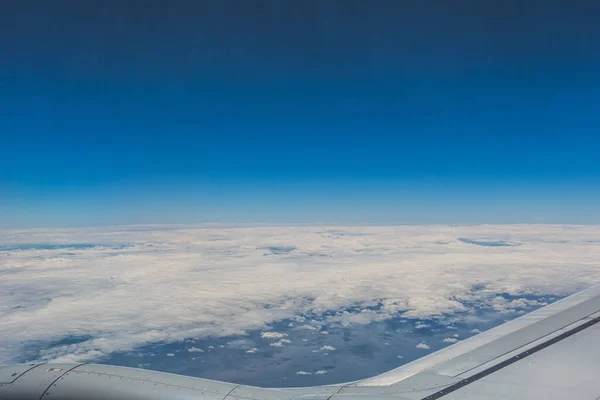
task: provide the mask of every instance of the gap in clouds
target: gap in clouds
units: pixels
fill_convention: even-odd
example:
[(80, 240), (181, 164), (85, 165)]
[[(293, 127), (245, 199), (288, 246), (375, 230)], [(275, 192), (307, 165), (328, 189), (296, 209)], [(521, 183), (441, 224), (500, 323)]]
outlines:
[(486, 241), (482, 240), (477, 240), (465, 238), (458, 238), (458, 241), (469, 244), (480, 245), (478, 246), (497, 247), (515, 247), (521, 245), (518, 243), (513, 243), (505, 241), (499, 240), (490, 240)]

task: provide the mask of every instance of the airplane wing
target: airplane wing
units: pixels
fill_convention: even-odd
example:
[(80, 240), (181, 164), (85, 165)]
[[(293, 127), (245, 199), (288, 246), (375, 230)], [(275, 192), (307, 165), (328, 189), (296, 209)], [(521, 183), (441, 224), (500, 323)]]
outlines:
[(22, 364), (0, 367), (0, 400), (55, 400), (105, 400), (116, 399), (137, 400), (182, 399), (209, 400), (367, 400), (374, 400), (541, 399), (600, 399), (600, 284), (579, 293), (383, 374), (360, 381), (332, 385), (301, 388), (273, 389), (248, 386), (139, 369), (93, 364)]

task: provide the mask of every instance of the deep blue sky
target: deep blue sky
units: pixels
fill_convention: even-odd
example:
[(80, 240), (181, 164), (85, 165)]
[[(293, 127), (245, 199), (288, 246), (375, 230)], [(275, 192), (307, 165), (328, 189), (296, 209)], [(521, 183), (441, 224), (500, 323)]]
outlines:
[(596, 1), (422, 1), (289, 0), (253, 1), (90, 1), (8, 1), (0, 3), (0, 227), (10, 227), (203, 222), (472, 223), (523, 222), (600, 223), (600, 3)]

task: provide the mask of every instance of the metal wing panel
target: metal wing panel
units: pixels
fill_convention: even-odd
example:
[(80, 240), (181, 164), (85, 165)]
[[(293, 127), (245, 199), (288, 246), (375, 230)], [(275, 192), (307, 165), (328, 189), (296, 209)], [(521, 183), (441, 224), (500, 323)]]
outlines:
[(19, 364), (13, 365), (0, 366), (0, 384), (9, 384), (13, 382), (23, 374), (40, 364)]
[(207, 379), (197, 378), (173, 374), (135, 368), (117, 367), (108, 365), (88, 364), (84, 364), (75, 369), (73, 372), (83, 376), (83, 374), (106, 375), (119, 379), (144, 381), (171, 386), (186, 388), (213, 393), (224, 397), (240, 385)]
[[(40, 364), (32, 368), (30, 367), (25, 372), (15, 376), (16, 379), (10, 383), (0, 385), (0, 399), (5, 400), (38, 400), (52, 387), (56, 385), (59, 380), (67, 373), (79, 364)], [(28, 365), (21, 365), (25, 367)]]
[(595, 324), (559, 342), (506, 367), (473, 382), (453, 392), (441, 397), (442, 400), (475, 399), (493, 399), (497, 398), (512, 399), (522, 399), (526, 398), (555, 400), (574, 399), (600, 399), (600, 324)]
[(54, 387), (49, 388), (43, 397), (48, 400), (118, 400), (163, 400), (167, 399), (178, 400), (222, 400), (225, 395), (180, 386), (138, 379), (123, 378), (113, 375), (88, 373), (73, 371)]

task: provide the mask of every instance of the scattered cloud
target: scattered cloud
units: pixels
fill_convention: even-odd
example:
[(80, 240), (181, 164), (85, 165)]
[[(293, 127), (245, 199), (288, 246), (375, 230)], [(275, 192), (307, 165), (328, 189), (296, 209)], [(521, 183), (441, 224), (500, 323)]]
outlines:
[(188, 347), (188, 352), (199, 352), (203, 353), (204, 351), (204, 350), (199, 348), (193, 347), (189, 348)]
[(295, 373), (298, 375), (312, 375), (312, 373), (310, 372), (303, 371), (299, 371)]
[(166, 356), (171, 357), (175, 356), (174, 355), (174, 353), (167, 353)]
[(270, 343), (270, 346), (275, 347), (282, 347), (286, 344), (292, 343), (291, 342), (291, 340), (287, 339), (282, 339), (276, 342)]
[(455, 343), (459, 341), (460, 340), (455, 337), (451, 337), (443, 339), (443, 342), (446, 343)]
[[(55, 343), (72, 336), (86, 337), (82, 342), (49, 346), (39, 352), (39, 361), (86, 361), (153, 343), (170, 343), (190, 338), (239, 336), (248, 331), (264, 329), (274, 322), (290, 318), (303, 323), (306, 315), (321, 315), (324, 324), (348, 326), (401, 317), (403, 321), (421, 321), (444, 316), (465, 315), (481, 304), (497, 312), (517, 313), (545, 303), (527, 299), (528, 293), (550, 297), (573, 293), (600, 281), (600, 226), (528, 225), (357, 227), (258, 226), (242, 227), (213, 225), (209, 226), (150, 226), (60, 229), (0, 230), (0, 273), (2, 289), (0, 295), (0, 364), (18, 362), (31, 343)], [(261, 338), (278, 343), (287, 336), (266, 330)], [(335, 254), (335, 257), (313, 257), (317, 253)]]
[(245, 352), (251, 354), (254, 353), (255, 353), (259, 350), (255, 347), (250, 349), (249, 349)]
[(325, 370), (317, 370), (315, 373), (315, 375), (320, 375), (327, 374), (327, 371)]
[(541, 307), (547, 305), (547, 303), (542, 301), (526, 299), (527, 298), (509, 299), (501, 295), (497, 295), (490, 300), (488, 304), (493, 310), (502, 313), (506, 313), (523, 311), (524, 309), (528, 309), (533, 306)]
[(313, 331), (318, 329), (319, 328), (311, 325), (308, 325), (304, 324), (306, 325), (301, 325), (296, 327), (297, 330), (313, 330)]
[(416, 345), (416, 348), (423, 349), (430, 349), (430, 345), (429, 347), (426, 343), (420, 343)]
[(266, 339), (280, 339), (288, 336), (288, 335), (284, 333), (272, 332), (262, 332), (261, 334), (261, 338)]
[(473, 329), (469, 332), (476, 334), (481, 333), (481, 330), (480, 330), (476, 328), (474, 329)]

